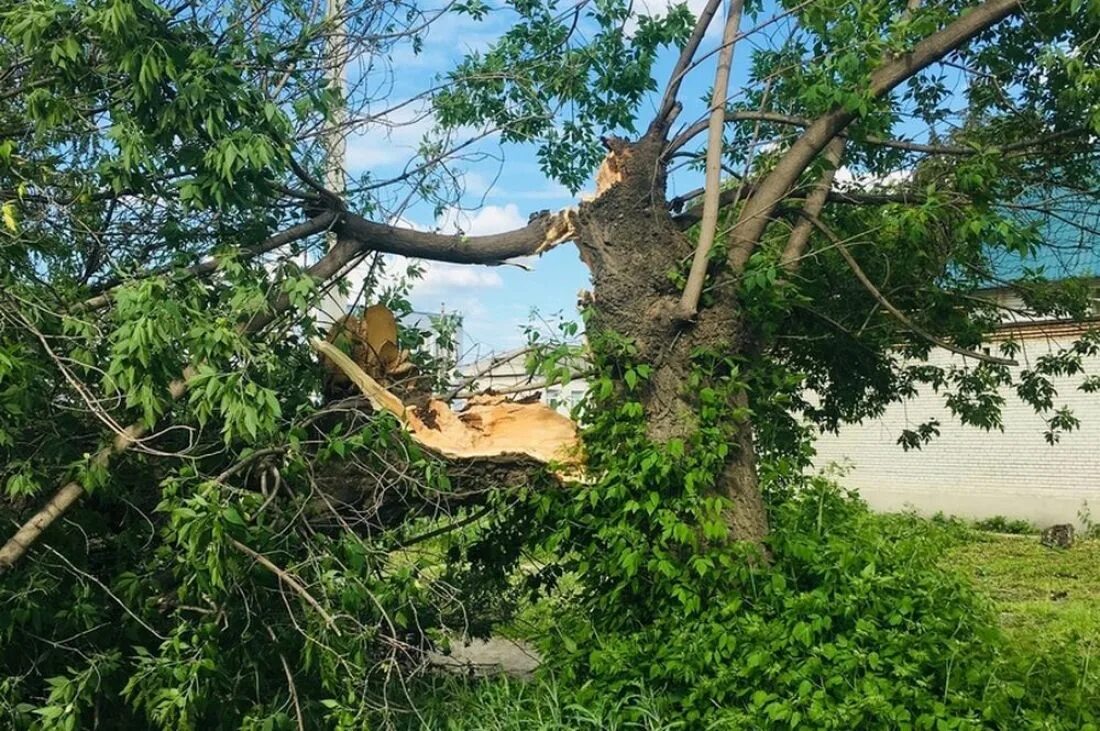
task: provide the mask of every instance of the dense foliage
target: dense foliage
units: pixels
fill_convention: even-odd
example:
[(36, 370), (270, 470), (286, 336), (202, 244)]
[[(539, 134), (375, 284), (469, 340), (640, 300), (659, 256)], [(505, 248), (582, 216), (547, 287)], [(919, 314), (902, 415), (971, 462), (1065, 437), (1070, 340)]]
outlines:
[[(911, 78), (896, 95), (871, 100), (862, 91), (877, 61), (898, 54), (967, 9), (953, 0), (906, 11), (903, 3), (830, 0), (749, 7), (771, 42), (754, 51), (744, 93), (732, 101), (728, 166), (747, 180), (770, 172), (807, 118), (839, 106), (862, 114), (847, 131), (850, 172), (880, 183), (902, 170), (902, 186), (864, 185), (821, 215), (907, 319), (884, 308), (822, 230), (797, 269), (783, 269), (780, 252), (797, 217), (781, 209), (743, 276), (738, 297), (757, 347), (749, 354), (720, 343), (692, 354), (693, 371), (680, 388), (698, 400), (689, 437), (659, 442), (647, 436), (642, 394), (654, 373), (630, 338), (604, 332), (590, 343), (594, 386), (582, 411), (590, 482), (560, 490), (544, 475), (479, 471), (429, 455), (359, 397), (332, 399), (309, 343), (319, 306), (355, 266), (368, 272), (355, 300), (408, 308), (407, 283), (387, 275), (379, 239), (330, 268), (332, 252), (348, 245), (347, 215), (398, 222), (412, 199), (441, 211), (460, 194), (461, 133), (535, 145), (544, 172), (577, 189), (597, 162), (601, 132), (634, 132), (654, 91), (657, 57), (689, 36), (691, 14), (680, 4), (659, 18), (636, 17), (622, 0), (558, 7), (554, 2), (458, 3), (447, 10), (477, 19), (506, 12), (508, 30), (487, 50), (471, 55), (432, 90), (384, 98), (390, 54), (402, 47), (418, 52), (435, 14), (407, 1), (347, 2), (340, 18), (324, 18), (322, 3), (299, 1), (10, 0), (0, 3), (0, 482), (3, 539), (57, 494), (75, 496), (48, 531), (0, 575), (0, 726), (15, 728), (358, 729), (396, 721), (440, 726), (448, 710), (421, 706), (423, 649), (462, 633), (485, 634), (532, 598), (552, 597), (560, 617), (541, 639), (551, 689), (567, 700), (560, 724), (641, 727), (662, 716), (686, 727), (1088, 728), (1098, 716), (1096, 695), (1061, 667), (1038, 673), (1002, 639), (984, 602), (958, 579), (931, 566), (938, 544), (906, 522), (884, 527), (856, 500), (800, 476), (811, 448), (807, 423), (830, 429), (867, 416), (929, 384), (964, 422), (997, 429), (1005, 386), (1048, 417), (1050, 441), (1077, 421), (1057, 404), (1052, 376), (1079, 374), (1100, 346), (1089, 334), (1019, 369), (989, 359), (935, 368), (920, 362), (938, 342), (973, 350), (999, 315), (976, 291), (1003, 278), (1003, 256), (1023, 264), (1007, 282), (1032, 315), (1086, 316), (1092, 295), (1087, 283), (1033, 267), (1044, 252), (1095, 247), (1086, 218), (1095, 202), (1096, 136), (1100, 131), (1100, 9), (1076, 0), (1046, 0)], [(334, 135), (386, 116), (416, 97), (429, 101), (437, 122), (402, 175), (387, 179), (369, 170), (334, 191), (324, 161)], [(774, 531), (764, 546), (730, 546), (724, 521), (731, 504), (711, 490), (729, 454), (735, 428), (752, 423)], [(344, 93), (331, 84), (334, 38), (345, 38), (342, 60), (366, 60)], [(1051, 242), (1048, 226), (1064, 217), (1059, 190), (1073, 198), (1073, 241)], [(541, 714), (545, 695), (522, 688), (519, 713)], [(934, 423), (898, 437), (914, 447), (935, 436)], [(566, 350), (551, 348), (538, 367), (554, 375)], [(897, 134), (928, 139), (927, 149), (888, 142)], [(648, 273), (680, 288), (684, 270)], [(816, 164), (795, 188), (806, 188), (822, 170)], [(1018, 342), (1005, 338), (1001, 355), (1016, 355)]]

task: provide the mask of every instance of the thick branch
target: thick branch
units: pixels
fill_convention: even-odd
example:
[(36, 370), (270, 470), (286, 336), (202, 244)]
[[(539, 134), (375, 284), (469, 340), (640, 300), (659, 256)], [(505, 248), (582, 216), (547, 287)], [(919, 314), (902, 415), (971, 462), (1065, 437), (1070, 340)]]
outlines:
[[(309, 220), (273, 235), (256, 246), (244, 248), (238, 253), (238, 258), (246, 260), (265, 254), (293, 242), (321, 232), (331, 227), (338, 217), (335, 212), (324, 212)], [(111, 290), (127, 281), (132, 281), (172, 273), (171, 266), (138, 273), (127, 279), (118, 278), (104, 284), (101, 288), (108, 290), (83, 302), (73, 311), (90, 311), (100, 309), (108, 305), (111, 299)], [(219, 270), (222, 265), (222, 259), (213, 257), (181, 271), (181, 278), (186, 279), (201, 276)]]
[(696, 315), (708, 265), (710, 252), (717, 230), (723, 145), (723, 132), (724, 112), (728, 96), (728, 84), (734, 49), (734, 43), (740, 24), (744, 0), (731, 0), (723, 33), (723, 46), (718, 58), (709, 123), (705, 170), (705, 192), (701, 229), (691, 268), (680, 303), (680, 316), (688, 321)]
[(832, 140), (826, 148), (823, 156), (827, 165), (803, 205), (802, 216), (793, 228), (780, 259), (781, 268), (789, 272), (794, 270), (806, 249), (813, 226), (813, 220), (818, 219), (824, 207), (844, 152), (845, 142), (843, 138), (837, 137)]
[(549, 234), (553, 214), (534, 218), (526, 227), (503, 233), (481, 236), (451, 235), (417, 231), (373, 222), (354, 214), (348, 214), (337, 229), (343, 239), (352, 241), (362, 249), (419, 258), (463, 264), (500, 264), (509, 259), (537, 253)]
[(657, 114), (649, 127), (649, 133), (667, 129), (676, 108), (679, 89), (703, 38), (722, 0), (709, 0), (698, 18), (692, 33), (684, 47), (671, 73)]
[[(775, 208), (818, 154), (858, 115), (856, 111), (838, 106), (809, 125), (745, 204), (737, 223), (731, 232), (730, 265), (735, 274), (742, 272), (761, 237)], [(890, 59), (872, 73), (868, 85), (868, 96), (872, 99), (882, 98), (899, 84), (1002, 20), (1021, 10), (1021, 0), (988, 0), (917, 44), (910, 53)]]

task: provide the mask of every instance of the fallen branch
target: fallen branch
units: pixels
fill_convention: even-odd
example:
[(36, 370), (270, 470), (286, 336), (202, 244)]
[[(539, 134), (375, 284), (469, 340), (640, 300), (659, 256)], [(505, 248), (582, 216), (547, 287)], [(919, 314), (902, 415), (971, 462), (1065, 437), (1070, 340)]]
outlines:
[[(68, 511), (86, 492), (78, 481), (70, 481), (58, 490), (40, 510), (20, 527), (18, 531), (0, 548), (0, 573), (10, 569), (29, 549), (49, 526)], [(141, 422), (135, 422), (114, 437), (110, 445), (100, 450), (91, 460), (91, 466), (104, 469), (114, 455), (126, 450), (148, 432), (148, 428)], [(169, 387), (169, 398), (176, 401), (186, 392), (188, 382), (196, 373), (188, 367), (181, 379), (172, 382)]]
[[(420, 409), (407, 406), (334, 345), (318, 338), (312, 338), (311, 346), (345, 373), (360, 389), (375, 409), (395, 416), (418, 444), (441, 456), (455, 460), (500, 459), (520, 458), (544, 464), (559, 464), (574, 470), (580, 466), (580, 442), (576, 424), (544, 404), (514, 402), (499, 396), (484, 396), (472, 399), (462, 411), (454, 412), (445, 402), (433, 399)], [(558, 474), (564, 478), (572, 472)]]
[(325, 623), (338, 637), (340, 632), (333, 618), (297, 579), (279, 567), (263, 555), (250, 548), (236, 539), (230, 538), (230, 543), (235, 549), (251, 558), (273, 574), (296, 593), (305, 601), (321, 616)]
[[(60, 488), (39, 511), (21, 526), (18, 530), (0, 549), (0, 573), (7, 571), (26, 553), (48, 527), (69, 510), (85, 493), (84, 487), (74, 480)], [(327, 281), (362, 252), (363, 246), (356, 242), (342, 242), (306, 272), (316, 280)], [(105, 469), (112, 457), (125, 451), (147, 434), (150, 428), (138, 420), (120, 432), (109, 445), (100, 450), (92, 459), (92, 466)], [(282, 312), (290, 307), (290, 295), (284, 292), (275, 299), (267, 312), (257, 315), (239, 328), (242, 333), (249, 333), (259, 331), (274, 320)], [(185, 369), (181, 378), (169, 383), (169, 400), (177, 401), (185, 394), (196, 371), (190, 367)]]

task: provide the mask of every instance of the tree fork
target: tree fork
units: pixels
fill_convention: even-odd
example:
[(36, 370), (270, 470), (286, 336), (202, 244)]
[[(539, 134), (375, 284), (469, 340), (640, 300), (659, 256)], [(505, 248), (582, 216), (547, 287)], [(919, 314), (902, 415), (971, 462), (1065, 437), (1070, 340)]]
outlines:
[[(659, 444), (692, 436), (698, 424), (698, 401), (686, 387), (694, 367), (693, 354), (699, 350), (720, 350), (731, 355), (749, 353), (753, 347), (736, 298), (736, 282), (729, 281), (708, 291), (708, 300), (691, 323), (684, 323), (680, 315), (680, 289), (669, 277), (696, 249), (669, 213), (665, 200), (665, 171), (659, 163), (664, 145), (663, 133), (652, 130), (623, 153), (622, 180), (578, 210), (576, 243), (591, 272), (594, 284), (592, 313), (587, 322), (591, 339), (609, 331), (630, 338), (638, 350), (638, 358), (653, 368), (640, 397), (646, 416), (647, 438)], [(767, 516), (756, 473), (751, 421), (747, 418), (732, 430), (730, 457), (715, 479), (715, 490), (731, 501), (733, 510), (726, 518), (731, 538), (761, 547), (768, 532)], [(732, 412), (748, 412), (748, 395), (741, 391), (729, 405)]]

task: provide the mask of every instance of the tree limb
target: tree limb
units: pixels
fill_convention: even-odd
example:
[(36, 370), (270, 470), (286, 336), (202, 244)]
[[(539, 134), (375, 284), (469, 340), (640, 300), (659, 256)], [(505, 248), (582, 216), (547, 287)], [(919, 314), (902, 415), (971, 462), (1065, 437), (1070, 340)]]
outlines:
[(424, 232), (373, 222), (354, 214), (347, 214), (337, 228), (342, 238), (356, 241), (362, 249), (419, 258), (462, 264), (500, 264), (509, 259), (536, 253), (545, 241), (556, 216), (552, 214), (534, 218), (526, 227), (498, 234), (478, 236)]
[[(731, 233), (730, 266), (735, 275), (742, 272), (768, 224), (775, 207), (787, 194), (798, 178), (830, 141), (859, 115), (856, 111), (839, 106), (813, 121), (780, 159), (776, 166), (759, 186), (755, 194), (747, 200)], [(909, 53), (890, 58), (873, 72), (868, 80), (867, 91), (871, 99), (882, 98), (899, 84), (1002, 20), (1021, 10), (1021, 0), (986, 0), (939, 31), (918, 42)]]
[(830, 141), (824, 152), (826, 167), (804, 202), (802, 215), (789, 236), (787, 243), (781, 256), (780, 267), (789, 272), (795, 269), (807, 246), (811, 232), (814, 226), (813, 220), (817, 220), (825, 206), (826, 201), (844, 152), (845, 140), (839, 136)]
[(676, 63), (671, 72), (657, 113), (649, 127), (649, 133), (666, 130), (671, 121), (678, 103), (677, 99), (680, 87), (702, 40), (722, 0), (708, 0), (698, 18), (695, 26)]
[[(338, 217), (334, 212), (326, 211), (309, 220), (291, 227), (273, 235), (255, 246), (242, 249), (239, 255), (240, 259), (249, 259), (268, 253), (285, 245), (328, 229), (335, 223)], [(116, 278), (102, 285), (101, 289), (108, 290), (86, 300), (72, 309), (75, 312), (95, 311), (108, 305), (112, 297), (111, 290), (128, 281), (144, 279), (172, 272), (172, 267), (164, 267), (138, 273), (128, 279)], [(182, 277), (186, 279), (205, 275), (221, 268), (222, 260), (217, 257), (213, 257), (181, 271)]]
[(705, 169), (705, 188), (702, 222), (691, 268), (680, 302), (680, 317), (688, 321), (696, 315), (708, 265), (710, 251), (716, 235), (719, 207), (721, 164), (723, 148), (723, 126), (728, 95), (728, 87), (736, 37), (739, 29), (744, 0), (731, 0), (723, 32), (722, 47), (718, 59), (711, 105)]
[(903, 312), (895, 306), (885, 297), (864, 272), (838, 235), (819, 219), (803, 210), (800, 213), (825, 235), (836, 248), (859, 281), (874, 299), (903, 325), (921, 337), (941, 348), (962, 356), (993, 364), (1014, 366), (1019, 365), (1017, 361), (966, 349), (951, 343), (929, 332), (914, 322)]

